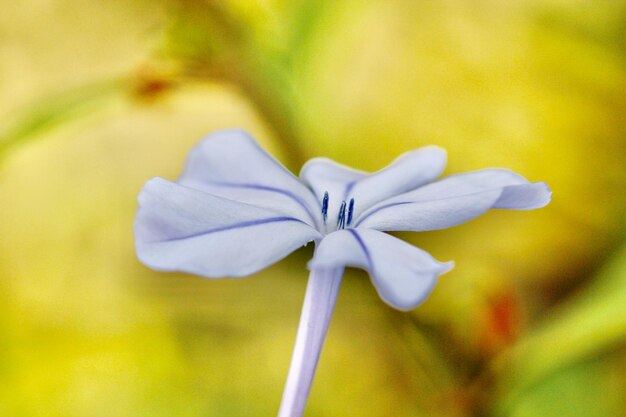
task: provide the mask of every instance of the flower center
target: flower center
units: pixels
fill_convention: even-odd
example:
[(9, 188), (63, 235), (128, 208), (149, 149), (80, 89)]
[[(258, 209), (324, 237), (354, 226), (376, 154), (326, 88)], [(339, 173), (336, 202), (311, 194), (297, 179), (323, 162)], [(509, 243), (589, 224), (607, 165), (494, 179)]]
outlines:
[[(347, 205), (345, 200), (342, 201), (338, 214), (336, 226), (337, 230), (343, 229), (347, 226), (351, 225), (353, 219), (354, 207), (354, 198), (351, 198)], [(322, 200), (322, 217), (325, 225), (327, 223), (329, 204), (329, 193), (326, 191)]]

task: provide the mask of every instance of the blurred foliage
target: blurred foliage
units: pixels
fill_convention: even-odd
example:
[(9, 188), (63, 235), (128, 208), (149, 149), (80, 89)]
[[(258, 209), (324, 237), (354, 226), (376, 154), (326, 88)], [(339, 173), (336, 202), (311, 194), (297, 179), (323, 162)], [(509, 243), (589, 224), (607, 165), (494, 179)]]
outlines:
[(167, 0), (100, 1), (44, 0), (21, 3), (4, 1), (0, 21), (0, 338), (0, 416), (262, 416), (276, 413), (294, 339), (311, 247), (249, 279), (210, 281), (147, 270), (135, 260), (132, 236), (136, 194), (147, 178), (157, 175), (175, 179), (190, 147), (207, 132), (226, 127), (244, 127), (293, 171), (309, 157), (324, 155), (361, 169), (378, 170), (402, 152), (431, 142), (449, 149), (449, 173), (498, 166), (510, 167), (533, 180), (546, 180), (554, 191), (554, 203), (538, 212), (495, 212), (452, 230), (401, 235), (442, 260), (454, 259), (458, 267), (441, 281), (430, 300), (412, 314), (398, 313), (382, 304), (363, 272), (351, 271), (344, 283), (308, 408), (307, 416), (626, 416), (626, 240), (626, 124), (626, 4), (618, 1), (393, 1), (385, 2)]

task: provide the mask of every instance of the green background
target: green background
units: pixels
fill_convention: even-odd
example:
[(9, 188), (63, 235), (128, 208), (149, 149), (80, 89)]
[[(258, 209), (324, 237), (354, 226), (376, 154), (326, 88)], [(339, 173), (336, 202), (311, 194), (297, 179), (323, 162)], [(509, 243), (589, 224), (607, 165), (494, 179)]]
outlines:
[(381, 302), (363, 271), (350, 271), (343, 284), (307, 410), (306, 416), (414, 416), (609, 417), (626, 415), (626, 42), (626, 3), (619, 1), (516, 0), (264, 1), (36, 0), (25, 2), (0, 1), (0, 415), (12, 417), (271, 416), (277, 412), (305, 288), (310, 247), (248, 279), (210, 281), (187, 275), (152, 272), (135, 259), (132, 228), (138, 190), (152, 176), (176, 179), (188, 151), (204, 134), (227, 126), (245, 128), (295, 173), (306, 159), (323, 155), (360, 169), (378, 170), (402, 152), (431, 143), (448, 149), (448, 174), (494, 166), (511, 168), (533, 181), (546, 181), (555, 193), (548, 208), (530, 212), (495, 211), (452, 230), (400, 235), (443, 261), (456, 260), (456, 269), (444, 276), (428, 301), (412, 313), (399, 313)]

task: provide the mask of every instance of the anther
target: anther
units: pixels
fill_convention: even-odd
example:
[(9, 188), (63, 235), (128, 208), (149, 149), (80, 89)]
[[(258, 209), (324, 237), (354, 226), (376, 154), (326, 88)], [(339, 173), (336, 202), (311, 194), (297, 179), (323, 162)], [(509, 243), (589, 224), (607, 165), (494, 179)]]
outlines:
[(338, 229), (343, 229), (345, 228), (346, 204), (345, 199), (341, 204), (338, 217), (337, 226)]
[(348, 227), (351, 224), (353, 217), (354, 202), (354, 198), (351, 198), (349, 204), (348, 208), (347, 223)]
[(326, 223), (328, 212), (329, 199), (329, 195), (328, 192), (325, 192), (322, 203), (322, 215), (324, 223)]

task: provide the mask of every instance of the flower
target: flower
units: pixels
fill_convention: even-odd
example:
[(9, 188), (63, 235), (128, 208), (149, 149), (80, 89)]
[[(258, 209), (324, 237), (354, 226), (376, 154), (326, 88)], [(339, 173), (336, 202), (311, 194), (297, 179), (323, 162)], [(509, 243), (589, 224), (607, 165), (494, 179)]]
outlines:
[(139, 195), (139, 207), (134, 226), (138, 258), (147, 266), (161, 271), (183, 271), (211, 278), (246, 276), (266, 267), (311, 241), (316, 244), (294, 351), (278, 417), (302, 417), (330, 320), (345, 266), (367, 269), (381, 298), (393, 307), (403, 310), (413, 309), (428, 296), (440, 275), (450, 270), (454, 264), (437, 262), (428, 253), (383, 232), (388, 231), (426, 231), (452, 227), (477, 217), (492, 208), (529, 209), (543, 207), (550, 201), (551, 192), (545, 183), (530, 183), (521, 176), (505, 169), (488, 169), (436, 180), (445, 168), (446, 154), (441, 148), (430, 146), (405, 153), (383, 169), (371, 174), (349, 168), (324, 158), (312, 159), (304, 165), (298, 179), (258, 146), (250, 136), (240, 130), (226, 130), (211, 135), (190, 152), (183, 174), (176, 183), (159, 178), (148, 181)]
[(396, 309), (409, 310), (417, 306), (428, 296), (440, 275), (450, 270), (454, 264), (438, 262), (426, 252), (383, 232), (388, 231), (428, 231), (452, 227), (470, 220), (493, 208), (525, 210), (543, 207), (550, 201), (551, 193), (547, 185), (541, 182), (531, 183), (519, 175), (504, 169), (489, 169), (451, 176), (435, 181), (445, 168), (446, 156), (444, 149), (429, 146), (405, 153), (383, 169), (371, 174), (349, 168), (325, 158), (315, 158), (304, 164), (299, 179), (258, 146), (252, 138), (241, 130), (225, 130), (213, 134), (202, 141), (190, 153), (183, 173), (176, 183), (158, 177), (148, 181), (139, 195), (139, 206), (134, 227), (138, 257), (147, 266), (160, 271), (182, 271), (210, 278), (247, 276), (276, 262), (300, 247), (314, 240), (317, 248), (308, 268), (322, 270), (349, 266), (367, 269), (381, 298)]

